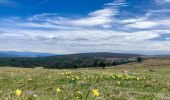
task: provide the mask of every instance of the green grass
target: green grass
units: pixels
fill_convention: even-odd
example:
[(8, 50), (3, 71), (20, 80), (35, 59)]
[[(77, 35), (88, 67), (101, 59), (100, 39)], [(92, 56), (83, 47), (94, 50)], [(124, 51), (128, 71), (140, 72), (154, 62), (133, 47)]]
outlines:
[[(89, 69), (66, 70), (38, 69), (12, 68), (8, 67), (4, 68), (0, 68), (0, 99), (3, 100), (170, 100), (170, 67), (166, 66), (159, 67), (155, 66), (146, 67), (147, 62), (145, 63), (139, 64), (123, 65), (121, 66), (104, 69), (95, 68)], [(15, 91), (18, 89), (22, 91), (21, 96), (16, 96)], [(98, 96), (94, 96), (93, 89), (98, 91), (100, 95)], [(61, 92), (55, 91), (58, 87)], [(148, 71), (152, 68), (155, 71)]]

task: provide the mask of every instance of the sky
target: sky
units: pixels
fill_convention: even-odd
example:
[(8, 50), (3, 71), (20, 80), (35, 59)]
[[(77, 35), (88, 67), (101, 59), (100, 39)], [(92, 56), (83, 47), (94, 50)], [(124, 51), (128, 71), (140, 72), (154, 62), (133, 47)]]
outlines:
[(152, 55), (153, 54), (170, 54), (170, 0), (0, 0), (0, 51), (20, 51), (43, 52), (59, 54), (83, 53), (88, 52), (104, 52), (127, 53), (136, 53)]

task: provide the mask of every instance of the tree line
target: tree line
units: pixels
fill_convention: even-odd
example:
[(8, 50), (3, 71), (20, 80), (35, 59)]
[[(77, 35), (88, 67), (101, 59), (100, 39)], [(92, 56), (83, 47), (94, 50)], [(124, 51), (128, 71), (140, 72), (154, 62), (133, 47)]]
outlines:
[(125, 64), (132, 62), (138, 62), (139, 63), (143, 61), (144, 59), (140, 57), (136, 57), (138, 58), (133, 59), (135, 58), (131, 59), (122, 59), (111, 61), (107, 62), (109, 61), (97, 60), (95, 60), (94, 63), (94, 67), (103, 67), (101, 68), (105, 69), (105, 67), (110, 66), (114, 66), (118, 65)]
[(36, 67), (51, 68), (59, 69), (66, 68), (76, 68), (74, 69), (81, 68), (94, 67), (98, 67), (105, 68), (107, 66), (114, 66), (122, 64), (124, 64), (132, 62), (142, 62), (143, 60), (144, 59), (140, 57), (134, 58), (127, 58), (123, 59), (109, 60), (101, 58), (83, 57), (39, 57), (35, 58), (27, 57), (1, 57), (0, 60), (0, 65), (1, 67), (6, 66), (15, 67), (32, 68)]

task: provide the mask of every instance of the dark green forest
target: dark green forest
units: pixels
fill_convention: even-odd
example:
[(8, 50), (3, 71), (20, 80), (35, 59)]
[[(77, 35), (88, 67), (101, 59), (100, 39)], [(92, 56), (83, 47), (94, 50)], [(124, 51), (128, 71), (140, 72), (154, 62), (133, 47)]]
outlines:
[(41, 57), (0, 57), (0, 66), (20, 67), (28, 68), (41, 67), (45, 68), (49, 68), (53, 69), (53, 68), (57, 69), (68, 68), (80, 68), (95, 67), (99, 67), (104, 68), (107, 66), (114, 66), (122, 64), (125, 64), (131, 62), (141, 62), (142, 60), (142, 58), (137, 55), (129, 56), (131, 55), (124, 55), (120, 56), (120, 55), (117, 56), (113, 55), (115, 56), (108, 54), (78, 54), (74, 55), (59, 56)]

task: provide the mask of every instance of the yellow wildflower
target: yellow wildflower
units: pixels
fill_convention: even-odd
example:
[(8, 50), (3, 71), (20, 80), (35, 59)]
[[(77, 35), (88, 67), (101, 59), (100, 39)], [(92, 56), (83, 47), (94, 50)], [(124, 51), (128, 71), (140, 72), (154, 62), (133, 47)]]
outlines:
[(92, 91), (94, 96), (98, 97), (100, 94), (98, 90), (94, 89)]
[(57, 93), (60, 93), (61, 91), (60, 87), (59, 89), (58, 87), (56, 90)]
[(15, 91), (15, 93), (18, 97), (19, 96), (21, 95), (22, 91), (18, 89)]

